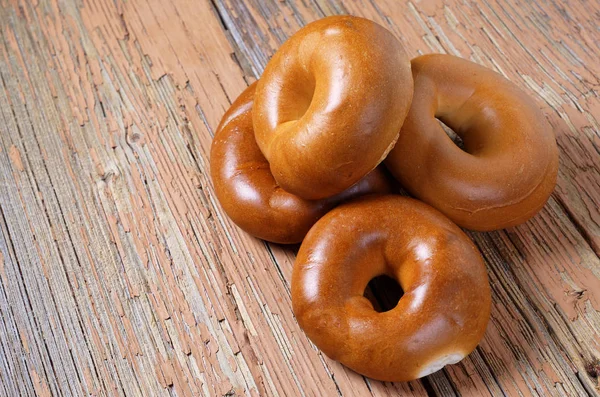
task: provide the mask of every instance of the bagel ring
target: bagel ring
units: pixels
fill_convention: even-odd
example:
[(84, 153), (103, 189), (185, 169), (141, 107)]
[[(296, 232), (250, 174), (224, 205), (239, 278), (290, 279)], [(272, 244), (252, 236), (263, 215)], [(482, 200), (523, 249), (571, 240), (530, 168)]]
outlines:
[(268, 241), (287, 244), (300, 242), (314, 223), (329, 210), (342, 201), (359, 195), (371, 193), (386, 193), (391, 191), (392, 184), (383, 167), (378, 167), (357, 183), (340, 194), (326, 199), (313, 201), (305, 200), (286, 192), (277, 185), (269, 169), (269, 164), (260, 151), (254, 138), (252, 123), (252, 109), (256, 83), (252, 83), (236, 100), (225, 114), (215, 134), (211, 148), (211, 174), (217, 197), (228, 216), (241, 228), (250, 234)]
[[(297, 320), (310, 339), (329, 357), (368, 377), (386, 381), (406, 381), (425, 376), (460, 360), (472, 351), (483, 337), (490, 314), (491, 296), (486, 270), (481, 255), (462, 230), (440, 213), (423, 203), (397, 195), (362, 197), (337, 207), (320, 219), (309, 232), (301, 246), (293, 269), (292, 282), (292, 305)], [(404, 292), (396, 307), (386, 312), (377, 313), (369, 300), (362, 295), (370, 279), (383, 274), (396, 278)]]
[[(558, 152), (554, 135), (551, 127), (534, 101), (513, 83), (491, 70), (463, 59), (448, 55), (433, 54), (418, 57), (412, 60), (412, 69), (415, 85), (415, 92), (411, 108), (402, 128), (398, 142), (387, 158), (385, 164), (392, 173), (413, 196), (435, 207), (459, 225), (472, 230), (489, 231), (518, 225), (536, 214), (544, 205), (555, 186), (558, 167)], [(445, 132), (436, 117), (454, 130), (464, 143), (464, 151), (455, 145)]]
[(301, 29), (282, 45), (267, 65), (257, 87), (253, 120), (256, 140), (262, 152), (269, 162), (274, 178), (283, 189), (306, 199), (319, 199), (337, 194), (350, 187), (372, 170), (383, 160), (396, 141), (403, 121), (408, 111), (413, 91), (410, 63), (399, 41), (386, 29), (367, 19), (349, 16), (332, 16), (311, 23)]

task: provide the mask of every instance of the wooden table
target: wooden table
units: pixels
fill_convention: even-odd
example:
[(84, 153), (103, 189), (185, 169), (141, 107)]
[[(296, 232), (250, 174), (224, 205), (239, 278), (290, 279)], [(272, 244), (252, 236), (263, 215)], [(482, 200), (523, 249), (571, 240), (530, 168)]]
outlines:
[[(600, 6), (597, 0), (567, 1), (405, 1), (270, 0), (266, 1), (186, 0), (0, 0), (0, 395), (140, 395), (271, 395), (275, 396), (508, 395), (597, 395), (600, 366)], [(456, 54), (497, 70), (535, 97), (555, 132), (562, 157), (556, 190), (541, 213), (524, 225), (499, 232), (470, 234), (485, 257), (493, 290), (493, 311), (485, 339), (467, 359), (420, 381), (392, 384), (365, 379), (324, 356), (312, 346), (296, 323), (291, 310), (289, 283), (294, 250), (252, 239), (229, 221), (216, 201), (209, 176), (209, 150), (214, 129), (232, 100), (262, 72), (267, 60), (287, 37), (309, 21), (338, 12), (362, 15), (388, 27), (401, 39), (410, 56), (433, 52)]]

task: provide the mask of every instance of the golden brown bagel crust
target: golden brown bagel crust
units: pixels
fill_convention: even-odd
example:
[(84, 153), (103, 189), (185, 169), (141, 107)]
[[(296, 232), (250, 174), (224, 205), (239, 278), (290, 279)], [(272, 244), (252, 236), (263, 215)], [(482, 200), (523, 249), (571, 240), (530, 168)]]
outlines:
[(308, 24), (285, 42), (269, 62), (257, 86), (255, 109), (253, 117), (256, 140), (262, 152), (268, 160), (274, 177), (283, 189), (306, 199), (318, 199), (334, 195), (348, 188), (376, 167), (385, 157), (395, 142), (410, 105), (413, 89), (410, 63), (400, 43), (389, 31), (369, 20), (350, 16), (333, 16)]
[(257, 237), (277, 243), (295, 243), (300, 242), (313, 224), (326, 212), (343, 200), (363, 194), (391, 192), (391, 182), (382, 168), (377, 168), (356, 184), (340, 194), (330, 198), (316, 201), (305, 200), (286, 192), (277, 185), (269, 169), (269, 165), (255, 142), (252, 125), (252, 108), (256, 82), (243, 92), (224, 115), (215, 135), (211, 149), (211, 174), (217, 196), (226, 213), (240, 228)]
[[(491, 297), (485, 266), (475, 246), (459, 228), (439, 212), (421, 202), (403, 196), (390, 195), (366, 197), (341, 205), (324, 216), (310, 230), (301, 246), (294, 267), (292, 279), (292, 302), (294, 312), (300, 325), (309, 337), (325, 354), (364, 375), (383, 381), (406, 381), (428, 375), (446, 365), (459, 361), (476, 347), (484, 334), (490, 313)], [(383, 274), (396, 278), (404, 292), (396, 307), (389, 311), (378, 314), (363, 293), (370, 279)]]
[[(463, 59), (448, 55), (432, 54), (412, 59), (412, 71), (415, 83), (415, 93), (410, 111), (403, 125), (398, 142), (385, 161), (388, 168), (411, 194), (438, 209), (462, 227), (482, 231), (494, 230), (517, 225), (526, 221), (543, 207), (555, 185), (558, 167), (558, 152), (552, 128), (534, 101), (514, 84), (491, 70)], [(465, 151), (456, 146), (443, 130), (436, 117), (450, 127), (463, 139)]]

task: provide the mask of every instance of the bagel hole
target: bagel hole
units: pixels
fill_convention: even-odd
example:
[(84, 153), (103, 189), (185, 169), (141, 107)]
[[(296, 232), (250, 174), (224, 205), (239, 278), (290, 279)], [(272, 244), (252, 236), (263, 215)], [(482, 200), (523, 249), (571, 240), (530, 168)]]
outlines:
[(364, 296), (370, 301), (377, 312), (385, 312), (393, 309), (398, 303), (403, 294), (403, 290), (397, 281), (393, 278), (386, 275), (381, 275), (371, 279), (365, 289)]
[(437, 118), (436, 118), (444, 131), (450, 138), (454, 143), (457, 146), (462, 150), (466, 152), (463, 139), (450, 127), (447, 125), (441, 120)]

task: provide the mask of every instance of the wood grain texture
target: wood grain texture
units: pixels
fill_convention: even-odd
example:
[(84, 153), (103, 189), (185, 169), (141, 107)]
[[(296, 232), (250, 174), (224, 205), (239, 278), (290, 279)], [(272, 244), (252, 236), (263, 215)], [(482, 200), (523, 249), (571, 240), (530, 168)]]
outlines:
[[(183, 0), (0, 0), (0, 396), (158, 395), (389, 396), (400, 395), (586, 396), (599, 394), (600, 346), (600, 153), (600, 4), (595, 1), (385, 1), (287, 0), (283, 1)], [(320, 354), (299, 329), (291, 311), (289, 286), (294, 249), (263, 243), (244, 234), (229, 221), (215, 199), (208, 173), (211, 136), (227, 106), (261, 71), (278, 46), (298, 28), (320, 16), (347, 13), (369, 17), (392, 30), (412, 55), (441, 51), (464, 57), (499, 71), (536, 98), (557, 135), (561, 158), (558, 186), (542, 213), (524, 225), (501, 232), (471, 234), (486, 259), (493, 290), (492, 318), (484, 342), (466, 360), (422, 380), (398, 385), (367, 380)]]

